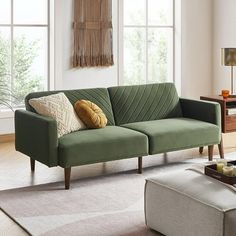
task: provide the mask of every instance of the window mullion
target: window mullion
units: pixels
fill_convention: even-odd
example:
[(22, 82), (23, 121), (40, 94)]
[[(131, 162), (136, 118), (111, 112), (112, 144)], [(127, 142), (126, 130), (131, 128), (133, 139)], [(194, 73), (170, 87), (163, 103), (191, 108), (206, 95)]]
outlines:
[[(163, 64), (167, 70), (165, 73), (165, 78), (162, 76), (165, 80), (169, 81), (170, 79), (175, 82), (175, 41), (175, 0), (172, 0), (173, 11), (168, 11), (168, 20), (171, 16), (170, 15), (171, 13), (173, 18), (172, 22), (167, 21), (165, 26), (164, 23), (166, 22), (159, 22), (149, 25), (149, 17), (150, 11), (149, 4), (151, 4), (150, 0), (145, 0), (145, 9), (143, 9), (145, 13), (145, 23), (139, 24), (131, 21), (126, 24), (122, 21), (122, 24), (120, 23), (122, 27), (122, 39), (120, 35), (119, 38), (123, 43), (124, 37), (123, 33), (125, 29), (129, 29), (136, 28), (144, 33), (143, 47), (145, 47), (144, 52), (144, 57), (145, 61), (143, 65), (145, 68), (145, 72), (143, 71), (141, 76), (146, 77), (144, 81), (148, 83), (157, 79), (153, 77), (157, 74), (159, 80), (159, 75), (158, 68), (155, 68), (156, 62), (149, 58), (150, 53), (152, 54), (151, 47), (161, 47), (155, 43), (155, 38), (153, 42), (149, 41), (151, 39), (149, 34), (153, 32), (157, 38), (158, 43), (161, 31), (165, 35), (161, 38), (161, 42), (165, 39), (165, 46), (161, 45), (164, 47), (167, 47), (167, 55), (163, 55), (167, 57), (166, 65)], [(122, 73), (118, 74), (124, 79), (124, 62), (122, 59), (120, 65), (121, 69), (120, 69)], [(154, 60), (157, 56), (162, 58), (162, 54), (159, 54), (165, 49), (160, 48), (160, 52), (153, 52)], [(123, 21), (123, 16), (122, 14), (124, 10), (123, 1), (130, 1), (128, 0), (121, 0), (122, 6), (121, 11), (119, 17), (122, 17)], [(171, 45), (170, 39), (170, 32), (172, 32), (173, 38), (172, 36), (173, 45)], [(123, 55), (124, 51), (123, 44), (120, 51), (120, 55)], [(153, 76), (152, 74), (152, 68), (154, 68)], [(127, 79), (131, 80), (130, 75)], [(173, 55), (173, 58), (169, 57)]]
[[(16, 40), (18, 40), (18, 34), (17, 30), (19, 29), (19, 38), (24, 35), (24, 28), (30, 27), (34, 28), (38, 32), (45, 32), (47, 29), (47, 36), (44, 37), (40, 35), (38, 36), (32, 37), (32, 43), (34, 39), (35, 40), (42, 41), (42, 46), (37, 50), (37, 54), (32, 61), (29, 68), (33, 65), (38, 58), (46, 58), (46, 49), (47, 51), (47, 65), (43, 66), (43, 70), (37, 71), (37, 69), (32, 71), (33, 75), (32, 80), (36, 77), (35, 83), (40, 90), (43, 85), (43, 89), (52, 89), (50, 82), (50, 74), (50, 66), (55, 64), (53, 60), (50, 64), (50, 57), (54, 53), (50, 54), (51, 45), (50, 44), (51, 37), (50, 33), (50, 23), (51, 19), (50, 10), (54, 8), (54, 5), (51, 6), (51, 0), (47, 0), (48, 7), (47, 8), (47, 22), (41, 21), (34, 22), (30, 17), (25, 23), (21, 23), (17, 24), (15, 17), (15, 13), (17, 13), (17, 8), (15, 0), (9, 0), (10, 4), (10, 9), (8, 9), (8, 13), (10, 13), (10, 19), (6, 22), (1, 23), (0, 27), (6, 27), (7, 31), (7, 39), (6, 43), (7, 47), (7, 53), (6, 58), (8, 65), (6, 65), (6, 71), (7, 73), (6, 78), (7, 86), (11, 92), (9, 92), (9, 103), (14, 107), (21, 101), (20, 107), (24, 102), (20, 100), (16, 102), (15, 98), (23, 86), (19, 87), (19, 91), (15, 91), (16, 87), (18, 87), (18, 82), (22, 82), (24, 85), (24, 77), (17, 78), (19, 73), (15, 70), (15, 66), (17, 62), (17, 57), (18, 52), (16, 49)], [(43, 78), (43, 80), (46, 76), (47, 72), (47, 86), (45, 82), (42, 84), (40, 80), (38, 83), (38, 77)], [(21, 91), (28, 92), (33, 92), (29, 90), (31, 90), (32, 86), (28, 88)], [(26, 39), (24, 44), (26, 49), (28, 48), (27, 39)], [(24, 52), (25, 54), (29, 53), (25, 48)], [(10, 93), (12, 93), (15, 92), (14, 96), (10, 96)], [(5, 40), (5, 35), (3, 35), (3, 40)], [(28, 75), (31, 75), (31, 69)], [(44, 50), (42, 55), (41, 51)], [(30, 35), (29, 37), (30, 41), (31, 39)], [(47, 39), (47, 45), (45, 44)], [(18, 97), (21, 98), (21, 96)]]

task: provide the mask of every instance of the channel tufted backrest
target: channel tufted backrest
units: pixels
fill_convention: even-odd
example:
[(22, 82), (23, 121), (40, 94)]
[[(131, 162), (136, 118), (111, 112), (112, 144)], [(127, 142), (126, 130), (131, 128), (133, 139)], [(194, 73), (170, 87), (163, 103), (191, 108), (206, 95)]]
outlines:
[(175, 87), (173, 83), (160, 83), (158, 84), (139, 85), (131, 86), (124, 86), (114, 87), (108, 88), (112, 105), (114, 115), (116, 124), (119, 125), (136, 122), (162, 119), (174, 117), (179, 117), (183, 115), (181, 109), (178, 95)]
[(35, 111), (30, 105), (28, 101), (32, 98), (36, 98), (49, 95), (54, 94), (61, 92), (64, 92), (67, 97), (73, 105), (77, 101), (82, 99), (89, 100), (96, 104), (97, 105), (102, 109), (106, 116), (108, 120), (108, 125), (115, 125), (112, 109), (108, 91), (106, 88), (94, 88), (92, 89), (86, 89), (72, 90), (52, 91), (39, 92), (31, 93), (26, 96), (25, 101), (26, 109), (30, 111), (35, 112)]

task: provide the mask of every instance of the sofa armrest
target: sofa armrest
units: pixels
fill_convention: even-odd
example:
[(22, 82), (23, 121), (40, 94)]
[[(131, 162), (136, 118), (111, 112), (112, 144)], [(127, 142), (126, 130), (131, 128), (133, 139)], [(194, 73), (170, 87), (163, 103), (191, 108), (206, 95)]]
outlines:
[(211, 102), (198, 100), (194, 100), (182, 98), (180, 98), (180, 100), (183, 116), (189, 118), (195, 119), (211, 123), (216, 125), (220, 127), (221, 129), (221, 109), (220, 104), (219, 104), (215, 102)]
[(59, 165), (58, 164), (57, 154), (58, 142), (57, 129), (57, 125), (55, 120), (51, 118), (42, 116), (32, 112), (23, 110), (17, 110), (15, 113), (15, 146), (16, 150), (21, 152), (29, 156), (33, 159), (45, 164), (50, 167)]

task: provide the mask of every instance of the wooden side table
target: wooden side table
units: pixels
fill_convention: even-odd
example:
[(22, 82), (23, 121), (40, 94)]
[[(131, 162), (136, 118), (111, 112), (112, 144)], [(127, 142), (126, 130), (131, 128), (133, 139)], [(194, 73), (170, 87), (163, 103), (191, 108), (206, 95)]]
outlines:
[[(236, 97), (230, 97), (226, 99), (225, 100), (222, 96), (216, 95), (212, 96), (201, 96), (200, 99), (203, 100), (217, 102), (220, 104), (221, 108), (221, 121), (222, 133), (236, 132), (236, 114), (234, 115), (228, 115), (228, 112), (226, 112), (230, 109), (236, 109)], [(218, 145), (221, 158), (224, 158), (223, 147), (223, 141), (221, 138), (221, 143)], [(203, 152), (203, 148), (202, 146), (199, 150), (200, 154), (201, 153)]]
[(227, 110), (230, 109), (236, 109), (236, 97), (224, 99), (222, 96), (217, 96), (201, 96), (200, 99), (210, 101), (217, 102), (220, 104), (221, 108), (222, 133), (235, 132), (236, 130), (236, 114), (234, 115), (227, 115)]

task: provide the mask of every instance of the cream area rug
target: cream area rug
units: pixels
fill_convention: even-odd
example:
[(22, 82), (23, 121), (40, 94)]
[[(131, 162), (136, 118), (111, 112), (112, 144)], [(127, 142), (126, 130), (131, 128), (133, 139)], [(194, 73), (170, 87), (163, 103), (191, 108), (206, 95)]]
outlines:
[[(170, 173), (176, 170), (185, 169), (196, 163), (206, 162), (207, 158), (199, 158), (180, 162), (176, 164), (172, 164), (145, 168), (142, 175), (137, 174), (135, 170), (127, 172), (72, 181), (71, 186), (71, 190), (63, 191), (63, 183), (54, 183), (23, 188), (8, 190), (0, 192), (0, 206), (3, 211), (26, 230), (30, 235), (58, 236), (62, 235), (91, 236), (134, 236), (152, 236), (161, 234), (151, 230), (145, 225), (144, 206), (144, 187), (146, 178), (155, 176), (164, 173)], [(232, 159), (234, 155), (229, 154), (226, 159)]]

